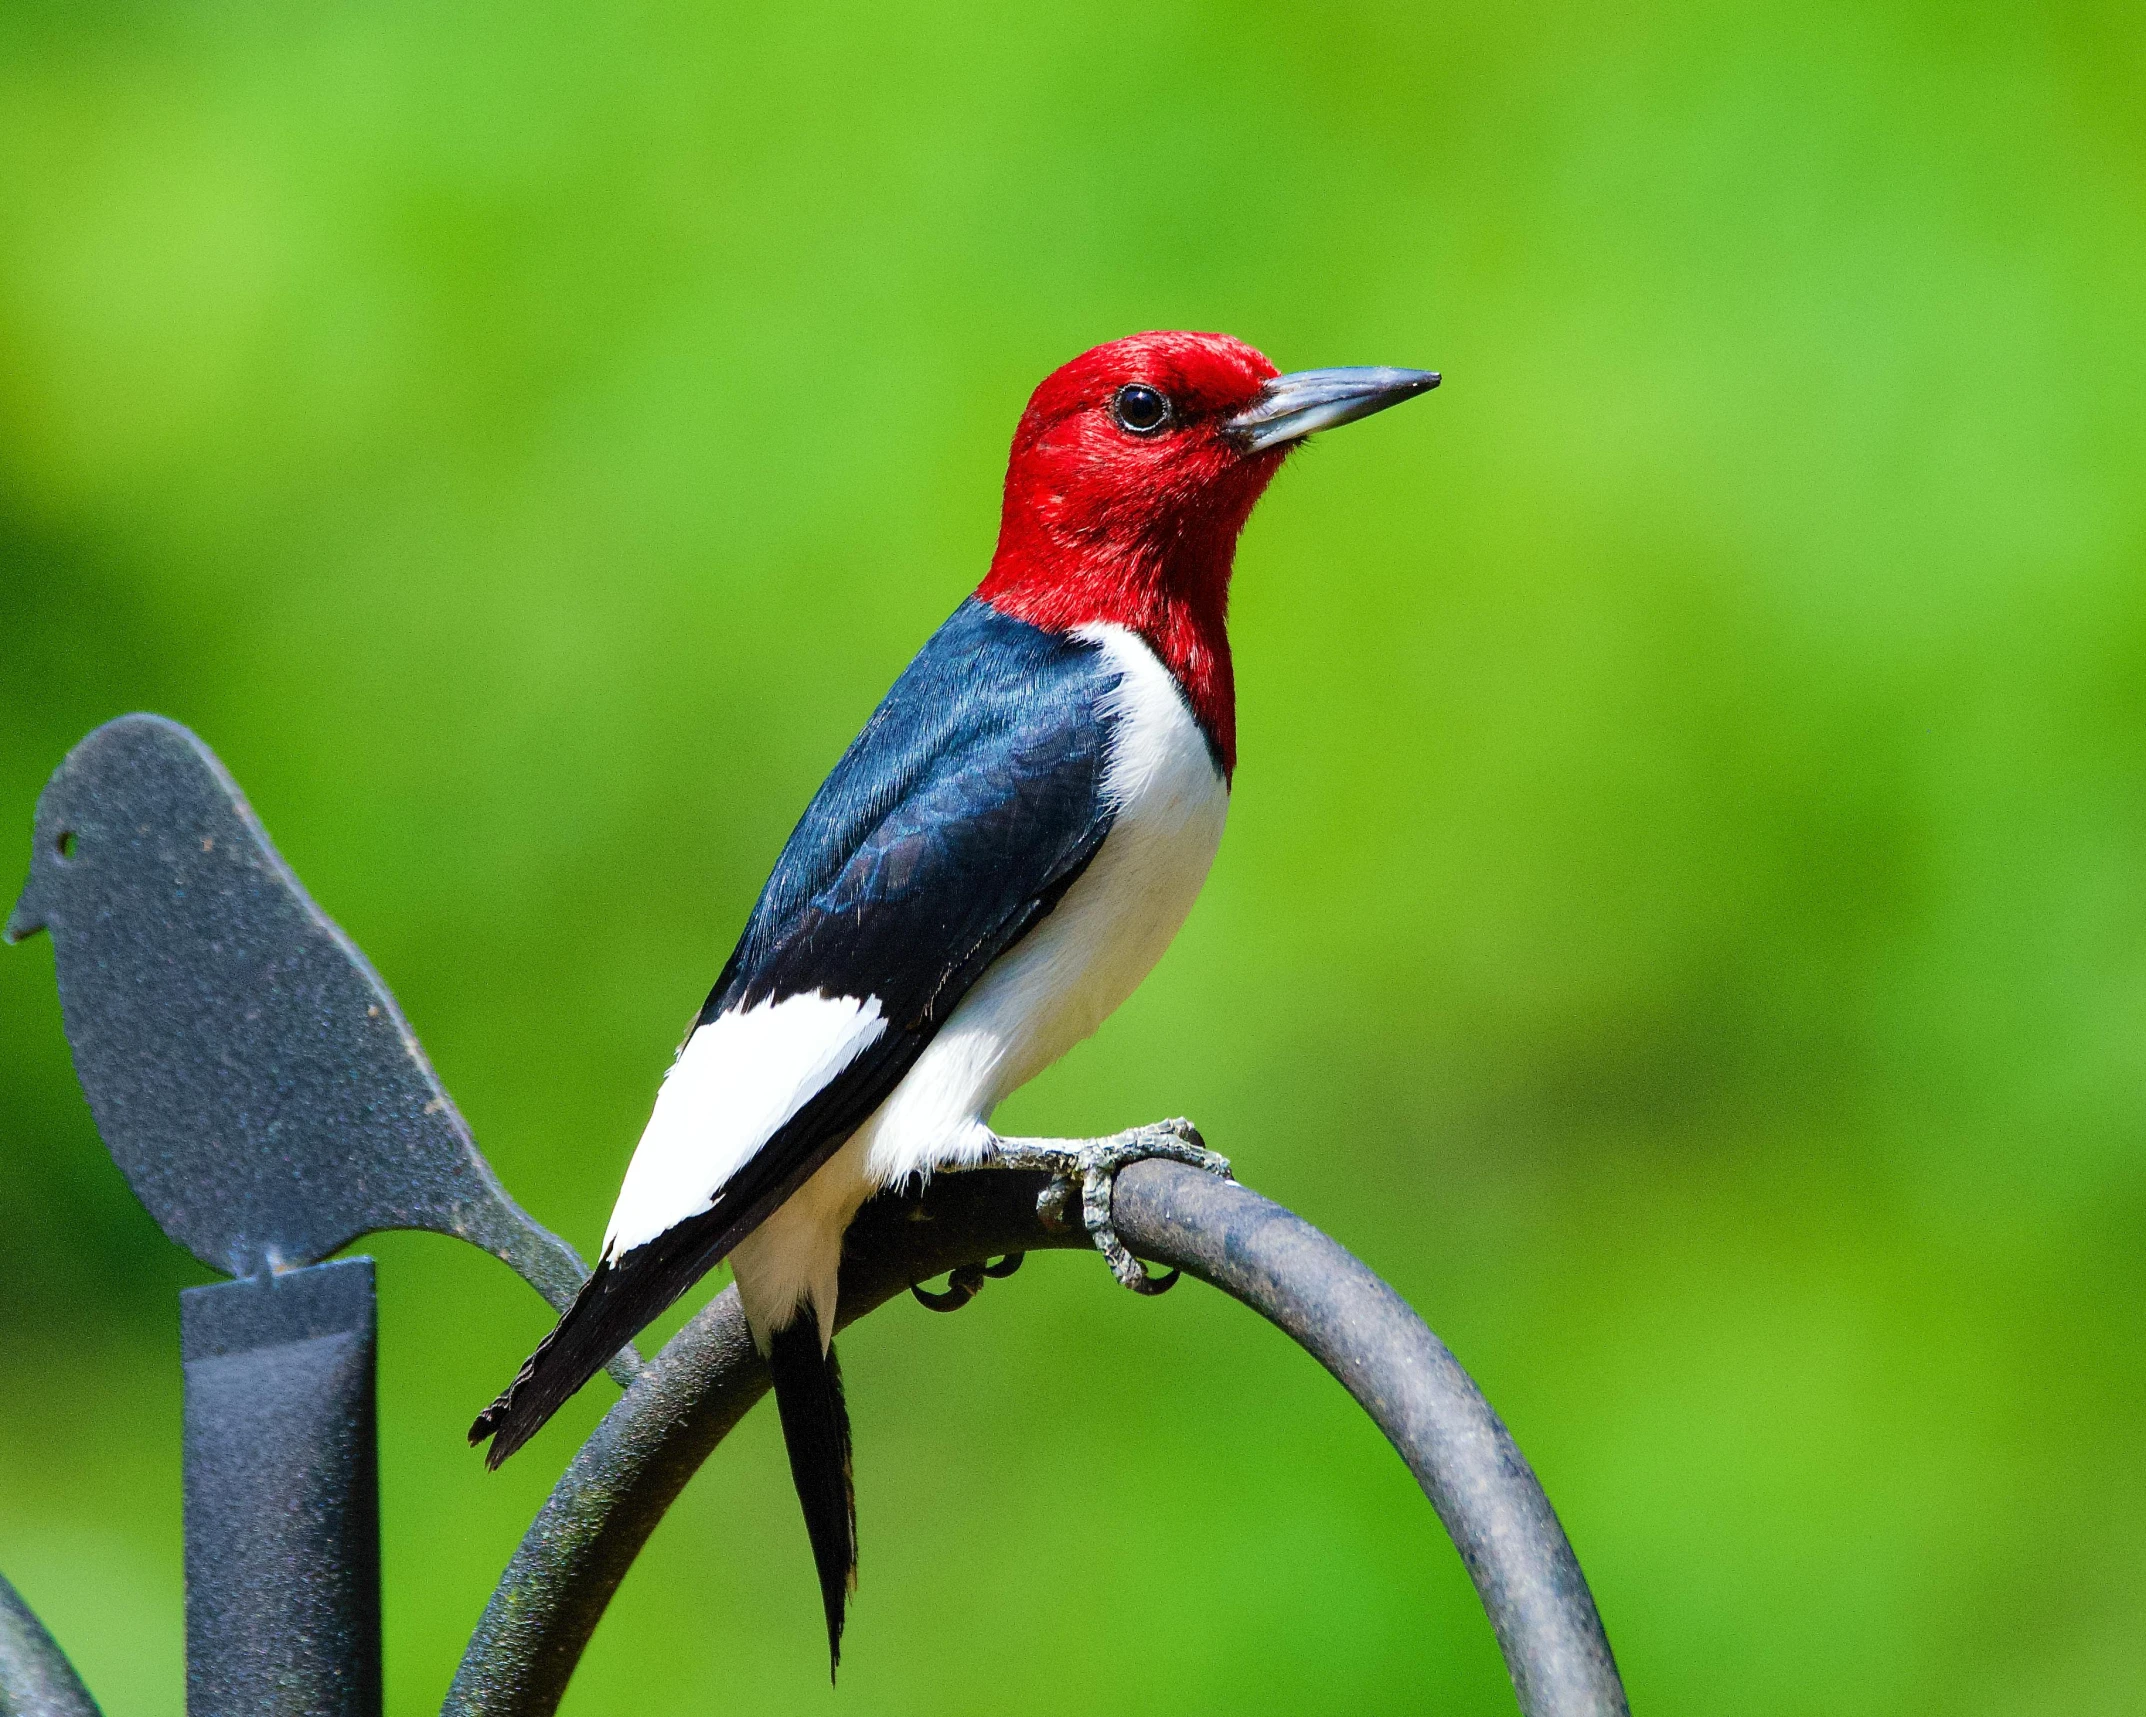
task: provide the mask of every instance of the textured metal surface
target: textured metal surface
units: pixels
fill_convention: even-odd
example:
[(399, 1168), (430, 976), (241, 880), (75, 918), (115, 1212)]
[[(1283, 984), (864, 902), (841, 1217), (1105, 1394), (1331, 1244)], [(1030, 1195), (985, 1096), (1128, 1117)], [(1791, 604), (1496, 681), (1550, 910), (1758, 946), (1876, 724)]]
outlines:
[[(1374, 1418), (1410, 1466), (1457, 1545), (1496, 1632), (1525, 1717), (1626, 1717), (1626, 1699), (1592, 1597), (1551, 1505), (1504, 1426), (1449, 1351), (1397, 1295), (1351, 1254), (1287, 1211), (1241, 1186), (1175, 1163), (1142, 1161), (1120, 1174), (1113, 1213), (1120, 1236), (1141, 1256), (1206, 1280), (1261, 1312), (1319, 1359)], [(705, 1308), (653, 1360), (572, 1461), (511, 1560), (474, 1636), (443, 1708), (450, 1717), (546, 1717), (555, 1710), (582, 1651), (635, 1556), (695, 1469), (769, 1387), (731, 1287)], [(881, 1197), (862, 1212), (845, 1251), (840, 1300), (845, 1325), (932, 1275), (1006, 1253), (1089, 1245), (1074, 1199), (1037, 1204), (1049, 1181), (1038, 1174), (991, 1172), (939, 1176), (921, 1198)]]
[[(458, 1236), (503, 1259), (562, 1311), (586, 1273), (572, 1249), (521, 1211), (485, 1162), (389, 992), (361, 953), (304, 892), (216, 757), (187, 729), (157, 716), (130, 715), (101, 726), (74, 747), (38, 799), (30, 877), (6, 929), (10, 941), (44, 928), (53, 935), (64, 1020), (76, 1068), (103, 1138), (136, 1193), (171, 1238), (211, 1267), (239, 1277), (315, 1262), (370, 1231), (413, 1227)], [(613, 1368), (623, 1382), (637, 1369), (630, 1349)]]
[(184, 1481), (188, 1711), (191, 1717), (378, 1717), (381, 1705), (380, 1588), (375, 1398), (375, 1303), (372, 1259), (358, 1258), (181, 1293), (181, 1333), (185, 1383)]
[(4, 1576), (0, 1576), (0, 1717), (99, 1717), (98, 1709), (72, 1667), (41, 1623)]

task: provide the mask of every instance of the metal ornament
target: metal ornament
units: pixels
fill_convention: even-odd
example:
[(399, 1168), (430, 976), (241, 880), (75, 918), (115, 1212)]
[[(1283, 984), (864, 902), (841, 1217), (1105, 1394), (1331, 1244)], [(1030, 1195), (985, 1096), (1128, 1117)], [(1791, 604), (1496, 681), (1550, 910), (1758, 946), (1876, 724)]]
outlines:
[[(5, 928), (11, 943), (44, 928), (52, 934), (67, 1037), (99, 1131), (130, 1185), (170, 1238), (210, 1267), (240, 1278), (312, 1264), (371, 1231), (414, 1228), (456, 1236), (502, 1259), (562, 1312), (588, 1273), (572, 1248), (521, 1210), (485, 1161), (390, 993), (358, 948), (316, 905), (275, 849), (232, 777), (196, 735), (169, 719), (136, 713), (100, 726), (71, 750), (38, 799), (31, 876)], [(626, 1382), (638, 1368), (629, 1349), (613, 1372)]]

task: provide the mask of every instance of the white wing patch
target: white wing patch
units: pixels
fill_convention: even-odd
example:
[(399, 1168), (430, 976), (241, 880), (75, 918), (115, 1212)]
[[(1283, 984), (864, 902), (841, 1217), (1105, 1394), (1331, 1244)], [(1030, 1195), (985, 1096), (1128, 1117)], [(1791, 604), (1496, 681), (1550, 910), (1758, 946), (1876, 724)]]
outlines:
[(626, 1175), (604, 1240), (604, 1256), (633, 1249), (710, 1207), (716, 1194), (762, 1146), (814, 1096), (884, 1034), (887, 1026), (877, 998), (837, 997), (813, 992), (726, 1013), (696, 1029), (668, 1072)]

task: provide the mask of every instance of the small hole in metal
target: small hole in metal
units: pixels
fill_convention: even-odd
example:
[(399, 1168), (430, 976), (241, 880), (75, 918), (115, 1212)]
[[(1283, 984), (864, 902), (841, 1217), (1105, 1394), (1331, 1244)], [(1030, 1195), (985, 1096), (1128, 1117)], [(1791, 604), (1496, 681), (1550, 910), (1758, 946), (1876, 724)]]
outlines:
[(65, 831), (60, 834), (56, 842), (56, 849), (61, 859), (70, 859), (75, 855), (77, 844), (77, 835), (72, 831)]

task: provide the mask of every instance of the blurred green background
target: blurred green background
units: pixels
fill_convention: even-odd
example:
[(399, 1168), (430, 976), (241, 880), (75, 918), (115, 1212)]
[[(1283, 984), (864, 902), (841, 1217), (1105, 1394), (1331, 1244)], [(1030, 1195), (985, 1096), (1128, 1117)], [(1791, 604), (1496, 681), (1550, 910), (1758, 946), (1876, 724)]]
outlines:
[[(1365, 361), (1442, 367), (1445, 390), (1302, 455), (1251, 522), (1234, 606), (1244, 759), (1222, 860), (1176, 950), (1106, 1031), (1010, 1106), (1017, 1131), (1083, 1132), (1189, 1112), (1256, 1184), (1348, 1242), (1419, 1305), (1499, 1404), (1563, 1512), (1643, 1713), (2146, 1711), (2146, 20), (2135, 5), (1273, 6), (1154, 0), (1014, 15), (999, 7), (174, 3), (0, 8), (0, 824), (21, 868), (37, 788), (90, 725), (136, 707), (184, 719), (219, 749), (312, 892), (375, 958), (510, 1186), (587, 1250), (661, 1072), (802, 802), (903, 662), (986, 566), (1007, 435), (1034, 381), (1088, 344), (1151, 326), (1230, 329), (1289, 367)], [(1491, 1635), (1428, 1508), (1368, 1422), (1284, 1339), (1203, 1288), (1137, 1303), (1094, 1260), (1054, 1254), (953, 1319), (898, 1306), (847, 1336), (865, 1558), (839, 1693), (827, 1690), (809, 1562), (771, 1415), (757, 1414), (686, 1493), (599, 1632), (567, 1711), (1510, 1711)], [(71, 1080), (44, 939), (0, 956), (0, 1559), (117, 1717), (182, 1708), (175, 1289), (201, 1278), (130, 1201)], [(441, 1240), (387, 1237), (379, 1254), (390, 1709), (435, 1706), (489, 1587), (550, 1480), (614, 1392), (603, 1380), (502, 1476), (484, 1476), (461, 1431), (548, 1321), (511, 1277)], [(1068, 1678), (1076, 1639), (1111, 1639), (1107, 1685)]]

